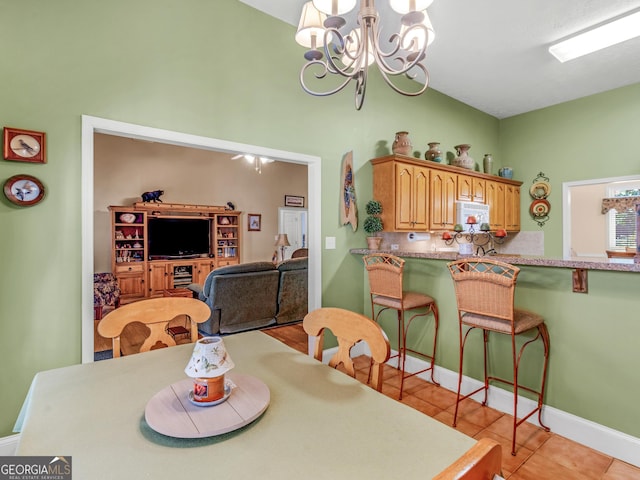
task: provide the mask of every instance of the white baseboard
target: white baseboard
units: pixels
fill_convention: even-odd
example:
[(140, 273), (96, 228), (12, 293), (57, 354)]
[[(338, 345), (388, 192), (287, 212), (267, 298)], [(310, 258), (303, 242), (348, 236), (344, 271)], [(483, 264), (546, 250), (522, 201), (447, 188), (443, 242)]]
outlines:
[[(640, 439), (561, 410), (545, 405), (542, 410), (542, 417), (545, 424), (552, 432), (640, 468)], [(490, 386), (488, 396), (488, 406), (504, 413), (512, 414), (513, 404), (513, 393), (494, 386)], [(434, 376), (441, 386), (453, 392), (457, 392), (458, 373), (436, 365)], [(428, 367), (429, 363), (421, 359), (409, 356), (407, 360), (406, 368), (407, 372), (415, 372)], [(462, 393), (473, 391), (483, 384), (478, 380), (463, 376)], [(536, 406), (536, 402), (521, 396), (518, 398), (519, 411), (525, 413), (531, 411)], [(352, 356), (369, 355), (368, 345), (361, 342), (352, 348)], [(338, 349), (334, 348), (324, 351), (323, 358), (326, 362)], [(530, 417), (527, 421), (538, 426), (537, 414)], [(481, 392), (472, 397), (480, 403), (483, 399), (483, 393)], [(428, 381), (430, 376), (430, 372), (426, 372), (417, 376)], [(388, 364), (397, 368), (397, 363), (395, 359)], [(392, 351), (392, 356), (397, 352)]]
[(9, 436), (0, 438), (0, 456), (14, 456), (17, 448), (20, 436), (19, 434)]

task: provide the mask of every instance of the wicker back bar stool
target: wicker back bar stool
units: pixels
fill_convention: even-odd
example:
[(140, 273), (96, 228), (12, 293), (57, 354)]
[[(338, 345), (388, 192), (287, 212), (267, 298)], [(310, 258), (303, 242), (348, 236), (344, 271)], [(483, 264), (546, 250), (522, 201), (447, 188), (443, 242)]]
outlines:
[[(447, 263), (453, 279), (458, 309), (460, 342), (459, 361), (459, 373), (456, 404), (452, 426), (456, 426), (459, 402), (479, 392), (484, 391), (483, 407), (487, 402), (487, 395), (490, 382), (494, 381), (513, 386), (513, 420), (511, 453), (515, 456), (516, 438), (516, 428), (537, 412), (538, 421), (545, 430), (550, 431), (543, 423), (541, 417), (546, 381), (550, 342), (548, 331), (542, 317), (536, 313), (515, 308), (514, 303), (516, 280), (520, 269), (507, 263), (483, 258), (469, 258)], [(469, 333), (477, 328), (483, 331), (484, 365), (484, 381), (482, 386), (475, 390), (462, 396), (461, 390), (464, 350)], [(487, 345), (490, 331), (511, 336), (513, 379), (508, 379), (487, 375)], [(522, 356), (526, 347), (538, 339), (542, 341), (544, 358), (541, 385), (539, 391), (519, 384), (518, 373)], [(521, 389), (536, 395), (537, 406), (530, 412), (518, 419), (518, 394)], [(527, 337), (518, 350), (516, 336), (528, 332), (536, 332), (533, 338)]]
[[(426, 294), (403, 290), (403, 277), (405, 261), (401, 258), (390, 254), (379, 253), (367, 255), (363, 257), (369, 280), (372, 315), (372, 319), (377, 322), (380, 315), (385, 310), (392, 309), (397, 311), (398, 327), (398, 353), (389, 358), (398, 358), (398, 367), (401, 371), (400, 399), (402, 399), (404, 383), (405, 379), (425, 372), (430, 371), (431, 382), (438, 385), (434, 378), (434, 371), (439, 321), (438, 309), (435, 300)], [(433, 347), (430, 353), (421, 352), (407, 347), (407, 335), (412, 321), (418, 317), (425, 317), (433, 313), (434, 321)], [(430, 361), (430, 367), (406, 374), (406, 359), (407, 351)], [(405, 322), (405, 311), (418, 311)]]

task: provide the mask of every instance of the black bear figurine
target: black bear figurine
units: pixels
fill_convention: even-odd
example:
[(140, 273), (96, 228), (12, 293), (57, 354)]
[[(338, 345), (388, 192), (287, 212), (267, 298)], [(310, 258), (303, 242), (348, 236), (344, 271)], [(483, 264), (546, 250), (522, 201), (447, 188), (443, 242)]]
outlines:
[(141, 197), (142, 197), (143, 202), (163, 202), (160, 198), (160, 196), (164, 194), (164, 190), (155, 190), (157, 191), (148, 192), (144, 192)]

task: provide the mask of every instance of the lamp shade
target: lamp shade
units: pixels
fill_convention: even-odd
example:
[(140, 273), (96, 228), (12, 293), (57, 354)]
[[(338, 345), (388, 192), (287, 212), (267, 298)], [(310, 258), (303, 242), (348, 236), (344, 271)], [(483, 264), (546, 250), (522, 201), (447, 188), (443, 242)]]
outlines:
[(287, 234), (279, 233), (276, 241), (275, 246), (282, 247), (290, 246), (290, 245)]
[(424, 10), (430, 6), (433, 2), (433, 0), (390, 0), (389, 2), (392, 9), (398, 13), (403, 14), (408, 13), (412, 11), (419, 11)]
[[(425, 33), (423, 29), (419, 28), (415, 28), (411, 29), (411, 27), (403, 24), (400, 31), (400, 36), (405, 35), (403, 38), (402, 48), (418, 50), (422, 49), (425, 41)], [(427, 30), (427, 46), (431, 45), (435, 38), (435, 32), (426, 11), (423, 12), (424, 18), (421, 23)]]
[(328, 15), (340, 15), (348, 12), (352, 10), (355, 6), (357, 0), (313, 0), (312, 4), (313, 3), (316, 9)]
[(228, 353), (221, 337), (204, 337), (196, 342), (192, 355), (184, 372), (190, 377), (195, 378), (209, 378), (218, 377), (224, 374), (235, 366)]
[(324, 34), (325, 30), (324, 23), (326, 19), (326, 15), (315, 8), (311, 0), (304, 4), (297, 31), (295, 35), (295, 41), (303, 47), (315, 49), (324, 45)]

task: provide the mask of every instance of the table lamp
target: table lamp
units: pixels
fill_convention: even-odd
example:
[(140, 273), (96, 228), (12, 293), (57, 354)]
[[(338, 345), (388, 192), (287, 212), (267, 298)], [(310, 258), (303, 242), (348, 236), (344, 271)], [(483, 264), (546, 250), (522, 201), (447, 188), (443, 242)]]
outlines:
[(194, 402), (208, 403), (222, 399), (225, 395), (225, 373), (230, 370), (235, 366), (228, 353), (221, 337), (204, 337), (196, 342), (192, 355), (185, 369), (185, 373), (194, 380), (193, 389), (193, 398)]
[(280, 261), (284, 261), (285, 252), (285, 248), (290, 245), (287, 234), (285, 233), (279, 233), (276, 241), (275, 246), (280, 247)]

